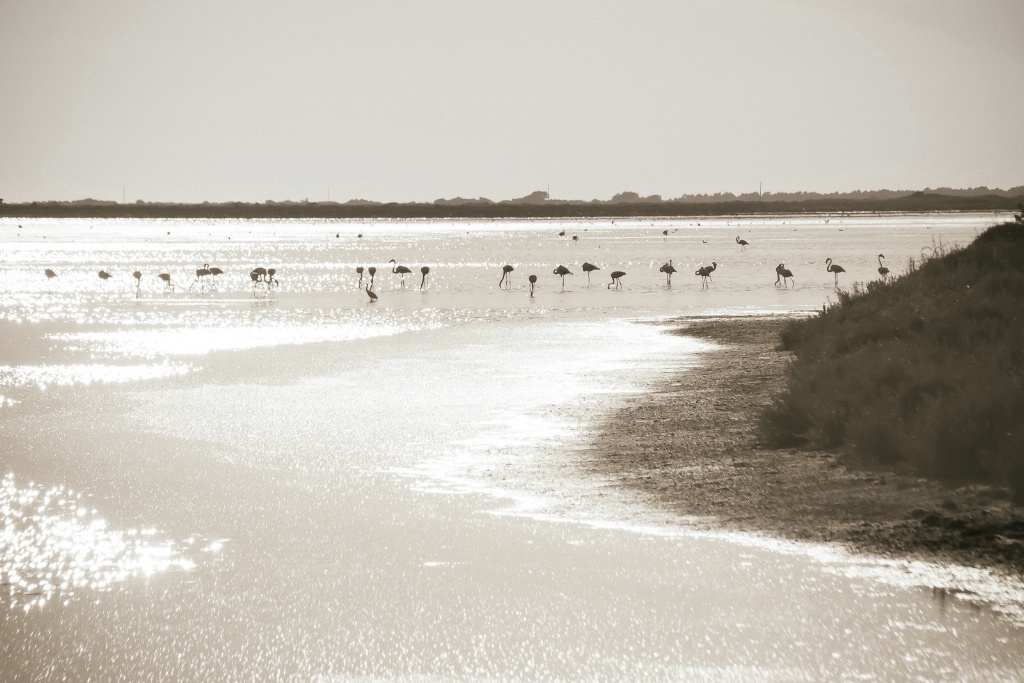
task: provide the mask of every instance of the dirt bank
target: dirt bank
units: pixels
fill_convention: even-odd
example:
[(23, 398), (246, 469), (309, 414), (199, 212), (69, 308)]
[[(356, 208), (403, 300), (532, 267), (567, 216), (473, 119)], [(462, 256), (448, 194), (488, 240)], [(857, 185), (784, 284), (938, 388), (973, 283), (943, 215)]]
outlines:
[(777, 350), (778, 333), (785, 318), (680, 319), (676, 333), (695, 336), (722, 345), (721, 350), (704, 354), (702, 367), (678, 375), (616, 414), (596, 440), (592, 468), (653, 496), (659, 504), (682, 515), (709, 517), (708, 523), (746, 531), (761, 531), (792, 539), (837, 542), (856, 549), (884, 555), (948, 561), (1024, 573), (1024, 509), (1010, 507), (1006, 490), (988, 486), (946, 487), (906, 472), (875, 470), (832, 452), (765, 448), (758, 441), (757, 419), (760, 411), (783, 388), (790, 354)]

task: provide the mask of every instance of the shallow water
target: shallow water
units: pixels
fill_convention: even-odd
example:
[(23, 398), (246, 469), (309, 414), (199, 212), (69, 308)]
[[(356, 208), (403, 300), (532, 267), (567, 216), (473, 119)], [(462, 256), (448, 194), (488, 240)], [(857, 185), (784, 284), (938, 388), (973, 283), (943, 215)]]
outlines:
[[(0, 362), (0, 439), (4, 454), (3, 513), (0, 668), (15, 678), (185, 679), (812, 680), (853, 678), (979, 680), (1019, 678), (1024, 660), (1019, 583), (951, 568), (850, 558), (837, 550), (696, 530), (579, 471), (578, 455), (603, 419), (643, 389), (700, 360), (707, 345), (642, 322), (675, 316), (813, 311), (835, 295), (826, 255), (846, 267), (843, 284), (875, 278), (879, 251), (895, 273), (938, 241), (964, 244), (999, 217), (988, 215), (914, 215), (674, 221), (486, 222), (35, 221), (1, 221), (0, 330), (8, 342)], [(247, 272), (257, 266), (277, 267), (278, 292), (254, 291)], [(375, 305), (357, 286), (356, 265), (378, 267)], [(225, 270), (218, 282), (188, 286), (204, 262)], [(797, 277), (795, 288), (774, 287), (774, 266), (784, 261)], [(719, 265), (706, 292), (692, 270), (714, 259)], [(386, 264), (391, 257), (413, 269), (405, 290)], [(503, 264), (514, 264), (512, 290), (497, 289)], [(602, 267), (589, 287), (578, 265), (586, 259)], [(622, 290), (606, 289), (610, 270), (626, 270)], [(659, 267), (671, 258), (678, 270), (669, 289)], [(563, 285), (550, 271), (561, 262), (575, 272)], [(158, 272), (169, 272), (177, 290), (165, 293)], [(974, 601), (949, 598), (954, 588), (974, 591)], [(539, 276), (533, 298), (525, 277)], [(419, 290), (421, 265), (432, 269)], [(138, 291), (131, 271), (144, 272)]]

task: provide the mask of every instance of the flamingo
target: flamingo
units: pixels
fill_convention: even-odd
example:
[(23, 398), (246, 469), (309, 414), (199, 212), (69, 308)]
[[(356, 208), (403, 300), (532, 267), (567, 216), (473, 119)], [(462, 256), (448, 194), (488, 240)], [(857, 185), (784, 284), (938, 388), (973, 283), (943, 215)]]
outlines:
[(363, 277), (364, 268), (362, 266), (358, 266), (357, 268), (356, 266), (356, 271), (359, 276), (359, 281), (358, 279), (357, 285), (362, 283)]
[(51, 279), (57, 276), (56, 272), (53, 270), (48, 268), (46, 269), (45, 269), (44, 273), (47, 278), (47, 279)]
[(736, 243), (740, 245), (741, 247), (741, 251), (745, 251), (745, 250), (749, 243), (745, 240), (741, 239), (738, 235), (735, 239), (736, 239)]
[(398, 265), (394, 259), (390, 259), (388, 263), (396, 264), (393, 268), (392, 273), (401, 275), (401, 287), (405, 289), (405, 276), (413, 271), (403, 265)]
[(671, 258), (670, 261), (659, 268), (659, 272), (664, 272), (667, 276), (667, 283), (670, 287), (671, 283), (671, 274), (677, 271), (672, 264)]
[(838, 274), (842, 272), (846, 272), (843, 267), (833, 263), (831, 258), (827, 258), (826, 261), (827, 269), (826, 267), (827, 272), (832, 272), (835, 277), (835, 286), (838, 287)]
[(882, 262), (885, 257), (883, 254), (879, 254), (878, 257), (879, 266), (878, 271), (883, 280), (886, 279), (890, 271)]
[(563, 265), (559, 265), (553, 270), (553, 274), (558, 275), (562, 277), (562, 283), (564, 288), (564, 278), (566, 274), (570, 275), (574, 274), (570, 271)]
[(700, 275), (702, 278), (702, 288), (707, 288), (707, 283), (711, 278), (711, 274), (717, 267), (717, 263), (713, 261), (711, 266), (704, 266), (699, 268), (695, 271), (695, 275)]
[(135, 278), (137, 282), (136, 291), (136, 298), (139, 298), (141, 295), (140, 287), (141, 289), (141, 279), (142, 275), (141, 271), (136, 270), (132, 274), (134, 278)]
[(564, 237), (566, 233), (564, 229), (559, 232), (559, 236)]
[(160, 280), (164, 281), (165, 285), (165, 291), (174, 291), (174, 286), (171, 282), (171, 278), (170, 274), (166, 273), (162, 273), (157, 276)]
[(104, 281), (109, 279), (113, 276), (106, 271), (102, 270), (98, 272), (99, 279), (104, 280)]
[(257, 286), (266, 282), (265, 278), (267, 274), (267, 270), (262, 267), (258, 267), (253, 270), (250, 273), (253, 288), (252, 292), (252, 296), (257, 296)]
[(204, 282), (204, 278), (209, 275), (210, 275), (209, 264), (204, 264), (203, 268), (195, 270), (195, 279), (190, 286), (190, 291), (196, 283), (200, 283), (201, 287), (201, 290), (205, 288)]
[(533, 297), (534, 289), (535, 285), (537, 281), (537, 275), (529, 275), (528, 279), (530, 283), (530, 296)]
[(371, 278), (370, 284), (369, 286), (372, 291), (374, 286), (374, 282), (375, 274), (377, 269), (374, 267), (369, 267), (367, 270)]
[(502, 276), (499, 282), (499, 288), (502, 288), (503, 282), (507, 284), (509, 289), (511, 285), (510, 273), (514, 271), (514, 266), (505, 264), (502, 268)]
[(430, 273), (430, 268), (426, 266), (422, 266), (420, 270), (422, 277), (421, 281), (420, 290), (424, 288), (426, 276)]
[(588, 287), (590, 283), (590, 273), (596, 270), (600, 270), (600, 268), (588, 262), (583, 262), (582, 267), (583, 271), (588, 275)]
[(375, 303), (378, 299), (377, 295), (373, 292), (369, 285), (366, 285), (365, 290), (369, 297), (369, 303)]
[(209, 270), (210, 275), (214, 276), (215, 277), (220, 275), (223, 274), (223, 270), (218, 267), (210, 267)]
[(606, 288), (610, 288), (614, 284), (617, 289), (621, 288), (621, 283), (620, 278), (626, 274), (624, 271), (613, 271), (611, 274), (611, 281)]
[(268, 291), (271, 289), (275, 289), (279, 286), (279, 282), (275, 279), (276, 269), (272, 268), (268, 268), (266, 272), (265, 282), (267, 283), (267, 287)]
[(779, 284), (780, 278), (785, 287), (788, 288), (786, 284), (786, 278), (793, 279), (793, 275), (791, 271), (785, 268), (784, 263), (780, 263), (775, 270), (777, 274), (777, 279), (775, 283), (775, 287)]
[(579, 239), (580, 238), (576, 235), (572, 235), (572, 240), (574, 243), (578, 243)]

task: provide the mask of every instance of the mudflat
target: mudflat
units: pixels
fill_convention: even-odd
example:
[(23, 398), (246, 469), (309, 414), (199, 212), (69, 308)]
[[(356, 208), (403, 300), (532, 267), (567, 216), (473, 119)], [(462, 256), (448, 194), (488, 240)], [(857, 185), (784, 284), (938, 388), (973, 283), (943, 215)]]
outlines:
[(789, 318), (777, 316), (679, 319), (673, 332), (705, 339), (720, 345), (720, 349), (703, 354), (701, 367), (683, 370), (613, 415), (593, 444), (590, 468), (648, 495), (656, 506), (699, 520), (697, 524), (753, 532), (762, 532), (789, 539), (839, 543), (854, 550), (889, 556), (951, 562), (1024, 574), (1024, 510), (1010, 505), (1006, 489), (989, 485), (947, 486), (907, 471), (874, 468), (870, 463), (858, 462), (843, 453), (766, 447), (759, 439), (758, 421), (761, 410), (784, 390), (791, 354), (778, 349), (779, 331)]

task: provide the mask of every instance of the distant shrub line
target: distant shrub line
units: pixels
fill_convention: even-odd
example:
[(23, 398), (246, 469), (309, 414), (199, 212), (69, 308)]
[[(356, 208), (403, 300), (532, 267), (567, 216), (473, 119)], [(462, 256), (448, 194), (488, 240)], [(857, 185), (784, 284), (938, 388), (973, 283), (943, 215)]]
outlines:
[(838, 301), (817, 316), (787, 324), (781, 335), (782, 348), (795, 352), (786, 389), (763, 414), (760, 425), (767, 442), (777, 446), (807, 445), (846, 451), (874, 463), (912, 467), (922, 474), (951, 483), (986, 482), (1009, 486), (1017, 504), (1024, 504), (1024, 227), (1012, 223), (991, 227), (965, 249), (936, 245), (918, 264), (912, 261), (904, 274), (887, 282), (877, 281), (838, 294)]

